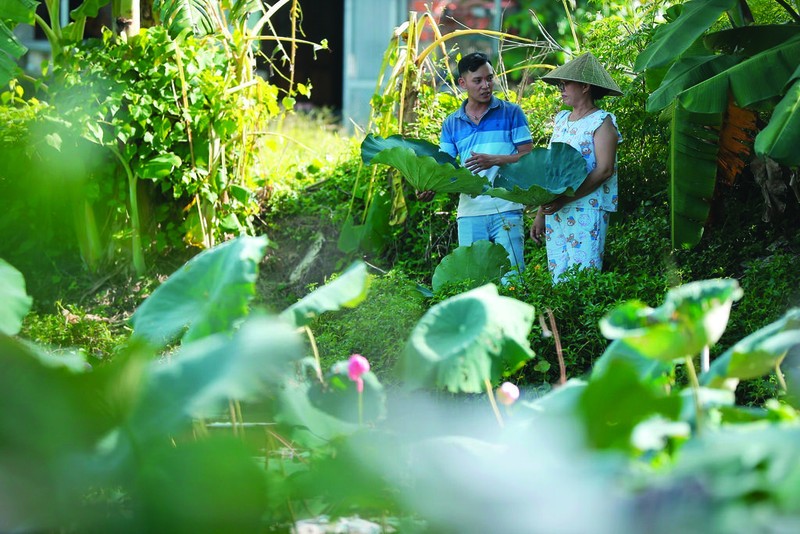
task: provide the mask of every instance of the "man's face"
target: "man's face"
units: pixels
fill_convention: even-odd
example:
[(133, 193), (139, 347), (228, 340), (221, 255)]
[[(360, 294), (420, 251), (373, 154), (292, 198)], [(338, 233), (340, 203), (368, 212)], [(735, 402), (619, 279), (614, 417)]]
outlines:
[(494, 72), (492, 66), (486, 63), (474, 71), (469, 71), (459, 78), (459, 84), (461, 88), (467, 91), (469, 99), (482, 103), (488, 103), (491, 99), (494, 83)]

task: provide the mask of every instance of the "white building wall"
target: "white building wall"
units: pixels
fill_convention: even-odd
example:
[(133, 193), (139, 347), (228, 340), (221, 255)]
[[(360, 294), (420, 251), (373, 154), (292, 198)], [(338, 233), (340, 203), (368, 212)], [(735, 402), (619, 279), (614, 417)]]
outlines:
[(377, 80), (383, 57), (395, 28), (408, 18), (408, 0), (345, 0), (344, 7), (345, 11), (344, 22), (345, 34), (344, 39), (342, 115), (342, 124), (352, 132), (357, 128), (366, 128), (370, 112), (370, 100), (375, 92)]

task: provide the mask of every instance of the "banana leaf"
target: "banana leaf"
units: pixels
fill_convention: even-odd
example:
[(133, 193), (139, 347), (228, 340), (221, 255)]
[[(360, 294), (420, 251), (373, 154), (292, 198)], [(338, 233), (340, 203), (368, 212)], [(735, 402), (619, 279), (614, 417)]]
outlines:
[(700, 113), (721, 113), (727, 108), (730, 91), (736, 104), (741, 107), (761, 106), (781, 97), (786, 86), (797, 69), (797, 59), (800, 54), (800, 34), (778, 46), (757, 54), (714, 76), (682, 92), (679, 96), (680, 103), (689, 111)]
[(738, 0), (692, 0), (683, 4), (682, 12), (678, 18), (660, 29), (654, 39), (636, 59), (634, 70), (639, 71), (665, 65), (673, 61), (682, 54), (715, 23), (724, 12), (732, 8)]
[(800, 25), (782, 24), (763, 25), (736, 27), (708, 34), (703, 38), (703, 42), (708, 49), (724, 54), (734, 54), (740, 57), (750, 57), (758, 53), (771, 49), (800, 34)]
[(709, 213), (711, 201), (714, 192), (719, 138), (719, 128), (722, 123), (722, 114), (701, 114), (689, 112), (677, 101), (673, 112), (669, 155), (670, 185), (670, 211), (673, 246), (690, 248), (700, 242)]
[(460, 165), (448, 154), (439, 150), (438, 146), (425, 140), (406, 138), (400, 135), (395, 135), (385, 138), (368, 133), (361, 146), (362, 160), (367, 164), (382, 163), (397, 169), (417, 192), (429, 190), (445, 193), (463, 193), (473, 195), (481, 194), (488, 181), (483, 177), (475, 174)]
[(529, 153), (522, 156), (518, 162), (501, 166), (500, 171), (494, 181), (494, 187), (488, 189), (483, 194), (532, 206), (539, 206), (564, 193), (571, 197), (587, 176), (586, 161), (578, 150), (565, 143), (552, 143), (551, 149), (535, 148)]
[(27, 52), (27, 48), (22, 44), (11, 28), (4, 20), (0, 19), (0, 86), (5, 86), (9, 81), (17, 76), (21, 71), (16, 61), (18, 59)]
[(735, 65), (738, 61), (736, 57), (720, 55), (707, 56), (696, 56), (680, 59), (672, 65), (658, 88), (648, 98), (646, 108), (648, 112), (655, 112), (663, 109), (673, 102), (678, 95), (686, 89), (704, 81)]
[(175, 37), (185, 30), (190, 29), (194, 35), (199, 36), (212, 35), (216, 29), (216, 23), (218, 19), (217, 2), (213, 0), (156, 0), (153, 6), (162, 25), (166, 27), (170, 36)]
[(781, 101), (777, 105), (771, 117), (768, 125), (757, 136), (755, 142), (755, 152), (762, 157), (767, 156), (780, 163), (787, 166), (800, 166), (800, 150), (798, 150), (798, 142), (800, 142), (800, 66), (792, 76), (791, 85)]

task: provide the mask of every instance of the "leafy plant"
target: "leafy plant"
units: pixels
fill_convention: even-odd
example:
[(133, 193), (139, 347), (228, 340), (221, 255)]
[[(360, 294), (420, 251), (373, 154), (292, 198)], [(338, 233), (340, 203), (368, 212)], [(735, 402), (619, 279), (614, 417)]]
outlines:
[[(769, 25), (755, 25), (747, 2), (732, 0), (696, 1), (685, 2), (677, 16), (655, 33), (653, 41), (639, 56), (635, 66), (637, 71), (652, 71), (670, 67), (658, 89), (648, 101), (648, 109), (655, 112), (664, 109), (673, 98), (670, 157), (673, 246), (695, 246), (699, 241), (707, 218), (718, 165), (741, 168), (737, 161), (748, 154), (751, 142), (746, 132), (749, 123), (736, 121), (736, 107), (773, 111), (768, 125), (757, 134), (754, 145), (757, 155), (790, 166), (799, 163), (785, 148), (800, 136), (800, 125), (795, 118), (797, 94), (796, 64), (791, 60), (800, 45), (800, 15), (788, 4), (782, 3), (793, 23), (779, 29)], [(735, 28), (707, 33), (723, 13), (728, 14)], [(703, 47), (691, 46), (704, 34)]]

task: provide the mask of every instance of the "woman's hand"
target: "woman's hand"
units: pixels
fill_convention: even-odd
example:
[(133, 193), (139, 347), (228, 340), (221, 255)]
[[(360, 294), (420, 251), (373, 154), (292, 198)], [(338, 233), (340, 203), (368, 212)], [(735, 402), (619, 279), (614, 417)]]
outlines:
[(544, 215), (540, 209), (536, 215), (534, 219), (533, 223), (530, 229), (530, 236), (536, 243), (540, 243), (545, 234), (545, 226)]
[(551, 215), (561, 209), (567, 203), (567, 199), (563, 196), (559, 196), (551, 201), (542, 205), (540, 208), (538, 213), (546, 215)]

